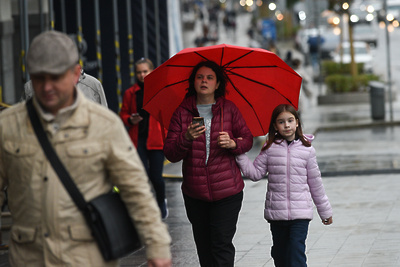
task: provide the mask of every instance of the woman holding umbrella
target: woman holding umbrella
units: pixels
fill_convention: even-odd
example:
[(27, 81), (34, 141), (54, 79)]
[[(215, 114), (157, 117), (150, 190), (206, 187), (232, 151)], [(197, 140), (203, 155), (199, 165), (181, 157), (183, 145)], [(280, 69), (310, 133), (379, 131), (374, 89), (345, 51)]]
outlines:
[[(164, 153), (168, 160), (175, 163), (183, 159), (183, 179), (182, 188), (187, 216), (192, 225), (193, 233), (201, 266), (234, 266), (235, 248), (232, 242), (236, 229), (237, 222), (242, 203), (244, 183), (239, 169), (235, 161), (235, 156), (249, 151), (252, 147), (253, 137), (240, 112), (233, 102), (224, 98), (226, 82), (224, 73), (221, 67), (213, 61), (203, 61), (195, 66), (189, 78), (189, 86), (188, 91), (183, 101), (173, 114), (164, 146)], [(204, 117), (204, 126), (193, 122), (193, 117)]]

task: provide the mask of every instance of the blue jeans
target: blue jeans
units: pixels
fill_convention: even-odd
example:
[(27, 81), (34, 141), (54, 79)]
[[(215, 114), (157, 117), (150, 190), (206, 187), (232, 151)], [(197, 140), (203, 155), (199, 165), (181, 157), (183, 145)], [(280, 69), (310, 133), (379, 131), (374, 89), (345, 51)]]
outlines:
[(232, 196), (213, 202), (208, 202), (196, 199), (183, 195), (187, 216), (192, 225), (192, 228), (200, 264), (203, 267), (234, 267), (235, 249), (232, 241), (236, 231), (236, 227), (239, 213), (241, 209), (243, 197), (243, 191)]
[(147, 150), (146, 143), (145, 141), (139, 139), (137, 150), (140, 158), (144, 166), (148, 176), (150, 180), (156, 195), (156, 199), (160, 209), (163, 204), (166, 197), (165, 194), (165, 182), (162, 176), (164, 161), (164, 155), (162, 150)]
[(305, 253), (306, 246), (305, 243), (307, 237), (309, 224), (310, 220), (301, 219), (303, 220), (279, 221), (269, 221), (270, 225), (270, 229), (272, 234), (273, 244), (271, 251), (271, 255), (274, 261), (276, 267), (302, 267), (307, 266), (307, 259)]

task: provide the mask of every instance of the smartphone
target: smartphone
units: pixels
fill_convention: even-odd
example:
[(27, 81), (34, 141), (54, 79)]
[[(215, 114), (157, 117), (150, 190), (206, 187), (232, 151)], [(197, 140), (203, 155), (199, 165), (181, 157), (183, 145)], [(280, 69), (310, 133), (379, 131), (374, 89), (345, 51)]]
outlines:
[(194, 117), (192, 121), (192, 125), (193, 124), (199, 123), (199, 126), (204, 126), (204, 118), (202, 117)]

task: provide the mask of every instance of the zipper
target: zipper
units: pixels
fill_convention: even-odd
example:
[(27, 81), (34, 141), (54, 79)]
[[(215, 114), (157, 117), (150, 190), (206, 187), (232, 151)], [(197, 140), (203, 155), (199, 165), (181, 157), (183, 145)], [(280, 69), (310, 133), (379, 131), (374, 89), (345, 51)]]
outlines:
[(289, 149), (290, 144), (288, 145), (287, 146), (287, 176), (286, 174), (287, 180), (287, 200), (288, 216), (288, 220), (291, 220), (290, 200), (290, 158), (290, 147)]
[(211, 189), (209, 177), (208, 166), (206, 166), (206, 171), (207, 181), (208, 189), (211, 202), (212, 200), (213, 202), (213, 197)]

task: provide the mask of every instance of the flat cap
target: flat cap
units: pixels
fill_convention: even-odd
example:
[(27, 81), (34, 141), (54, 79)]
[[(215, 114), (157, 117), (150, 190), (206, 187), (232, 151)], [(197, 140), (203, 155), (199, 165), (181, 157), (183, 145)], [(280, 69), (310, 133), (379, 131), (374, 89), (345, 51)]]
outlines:
[(34, 38), (29, 48), (27, 55), (27, 69), (30, 74), (46, 73), (59, 75), (63, 73), (78, 63), (79, 57), (77, 46), (69, 36), (61, 32), (55, 31), (45, 31)]

